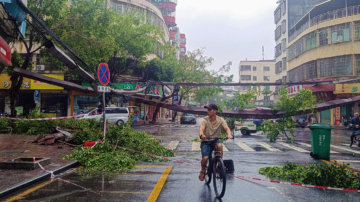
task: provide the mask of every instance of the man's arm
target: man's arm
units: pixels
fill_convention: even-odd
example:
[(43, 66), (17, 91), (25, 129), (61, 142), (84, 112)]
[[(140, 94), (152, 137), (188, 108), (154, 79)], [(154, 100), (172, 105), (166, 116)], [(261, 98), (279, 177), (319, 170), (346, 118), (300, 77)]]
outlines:
[(206, 140), (206, 136), (204, 134), (205, 126), (204, 125), (200, 125), (199, 134), (199, 138), (203, 140)]

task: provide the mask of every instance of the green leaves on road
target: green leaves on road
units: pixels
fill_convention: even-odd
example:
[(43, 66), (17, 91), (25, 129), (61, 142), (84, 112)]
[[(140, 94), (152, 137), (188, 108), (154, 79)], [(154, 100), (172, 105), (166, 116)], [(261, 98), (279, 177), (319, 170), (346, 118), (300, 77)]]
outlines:
[(312, 164), (304, 166), (298, 164), (288, 163), (281, 167), (267, 167), (259, 169), (259, 173), (265, 175), (270, 178), (280, 179), (293, 182), (295, 183), (313, 185), (333, 187), (355, 189), (360, 189), (360, 175), (351, 171), (348, 165), (340, 165), (335, 162), (334, 166), (322, 163), (323, 164)]

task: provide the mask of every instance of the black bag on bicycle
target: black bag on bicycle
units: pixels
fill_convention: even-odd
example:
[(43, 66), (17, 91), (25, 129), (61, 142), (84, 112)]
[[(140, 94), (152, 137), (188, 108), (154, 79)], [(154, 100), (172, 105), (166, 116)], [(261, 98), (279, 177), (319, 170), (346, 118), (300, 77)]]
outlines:
[(226, 173), (234, 173), (235, 169), (234, 170), (234, 165), (232, 160), (223, 160), (226, 171)]

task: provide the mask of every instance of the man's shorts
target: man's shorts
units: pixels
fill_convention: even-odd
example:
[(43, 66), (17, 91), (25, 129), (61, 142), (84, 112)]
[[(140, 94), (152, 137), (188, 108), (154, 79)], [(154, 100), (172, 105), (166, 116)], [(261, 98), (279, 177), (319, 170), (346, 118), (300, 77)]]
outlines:
[(211, 153), (211, 148), (214, 148), (217, 143), (221, 143), (220, 142), (219, 140), (216, 140), (212, 141), (202, 141), (201, 144), (202, 157), (208, 156), (209, 158)]

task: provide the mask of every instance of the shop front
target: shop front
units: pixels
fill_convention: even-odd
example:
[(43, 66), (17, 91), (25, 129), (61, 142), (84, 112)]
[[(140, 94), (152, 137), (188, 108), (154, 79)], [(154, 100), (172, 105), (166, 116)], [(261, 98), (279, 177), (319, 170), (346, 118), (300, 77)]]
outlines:
[[(352, 83), (348, 84), (336, 84), (335, 87), (334, 94), (336, 95), (336, 99), (344, 99), (360, 96), (360, 84), (358, 83)], [(349, 118), (353, 117), (355, 112), (360, 112), (359, 107), (359, 105), (360, 103), (354, 103), (356, 104), (351, 104), (342, 106), (338, 108), (338, 110), (340, 117), (336, 116), (336, 119), (340, 120), (343, 115), (344, 117), (345, 115), (346, 119), (351, 119)]]
[[(68, 94), (69, 92), (62, 87), (57, 86), (42, 82), (35, 80), (31, 80), (30, 84), (32, 90), (39, 90), (40, 92), (40, 111), (46, 115), (48, 117), (60, 117), (67, 116), (68, 114), (68, 99), (69, 95)], [(64, 80), (64, 74), (42, 74), (45, 76), (61, 80)], [(34, 92), (31, 92), (33, 93), (28, 95), (28, 99), (34, 100)]]
[(76, 91), (71, 91), (71, 96), (70, 100), (71, 106), (70, 113), (71, 111), (71, 116), (75, 116), (77, 115), (84, 114), (97, 107), (98, 107), (100, 101), (97, 94), (93, 93), (84, 93)]
[[(32, 108), (34, 108), (33, 93), (34, 92), (31, 88), (31, 80), (27, 78), (23, 78), (23, 83), (20, 89), (18, 98), (17, 99), (17, 106), (15, 106), (23, 109), (24, 110), (20, 110), (21, 114), (21, 115), (25, 116), (28, 115)], [(11, 97), (7, 96), (7, 91), (10, 89), (11, 85), (10, 76), (6, 74), (1, 74), (0, 77), (0, 111), (4, 113), (5, 112), (9, 114), (11, 113), (10, 104), (10, 98)], [(29, 95), (32, 94), (32, 98), (30, 100), (28, 95)], [(20, 115), (20, 113), (17, 114)]]

